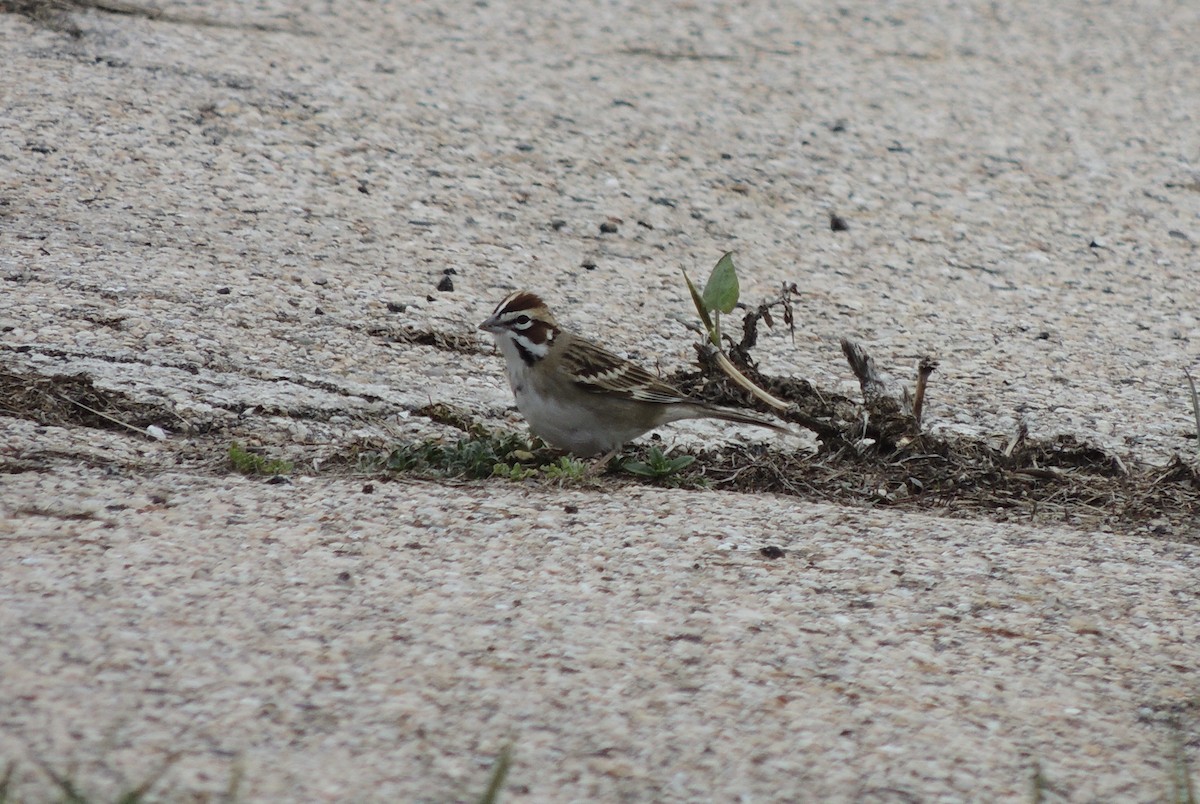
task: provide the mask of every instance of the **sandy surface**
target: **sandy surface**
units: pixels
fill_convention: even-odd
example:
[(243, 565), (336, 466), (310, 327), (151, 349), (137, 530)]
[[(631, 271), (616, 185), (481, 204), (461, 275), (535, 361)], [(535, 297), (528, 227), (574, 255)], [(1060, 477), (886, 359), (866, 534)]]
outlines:
[[(927, 417), (934, 431), (1007, 437), (1023, 419), (1035, 435), (1074, 434), (1153, 464), (1196, 449), (1182, 375), (1200, 344), (1199, 8), (1183, 3), (1057, 3), (1051, 10), (970, 3), (928, 12), (925, 4), (487, 3), (163, 4), (160, 18), (78, 11), (79, 38), (12, 13), (0, 17), (0, 371), (20, 377), (85, 375), (98, 387), (169, 412), (166, 441), (86, 427), (41, 427), (0, 407), (0, 761), (14, 761), (17, 796), (41, 801), (50, 787), (40, 761), (103, 798), (179, 756), (154, 789), (166, 801), (218, 799), (240, 773), (239, 800), (471, 800), (503, 744), (515, 745), (509, 800), (1025, 800), (1035, 764), (1060, 800), (1164, 800), (1179, 756), (1200, 763), (1200, 554), (1176, 538), (972, 522), (813, 504), (798, 499), (634, 487), (568, 491), (536, 484), (385, 482), (318, 474), (281, 485), (229, 475), (222, 452), (232, 438), (313, 464), (359, 440), (443, 433), (414, 411), (433, 400), (468, 406), (489, 422), (519, 427), (497, 357), (484, 344), (451, 352), (398, 340), (402, 330), (466, 337), (510, 287), (539, 289), (573, 325), (664, 371), (690, 358), (681, 268), (702, 277), (723, 251), (735, 248), (748, 300), (793, 281), (801, 288), (798, 338), (768, 332), (759, 346), (764, 368), (853, 392), (836, 340), (854, 334), (901, 374), (927, 351), (941, 358)], [(700, 423), (663, 432), (669, 444), (762, 436)]]

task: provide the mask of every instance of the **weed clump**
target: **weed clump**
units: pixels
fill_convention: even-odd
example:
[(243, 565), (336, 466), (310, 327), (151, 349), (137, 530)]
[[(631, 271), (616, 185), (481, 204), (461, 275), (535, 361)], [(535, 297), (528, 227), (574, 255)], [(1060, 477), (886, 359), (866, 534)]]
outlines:
[(364, 456), (360, 462), (362, 470), (417, 474), (430, 477), (480, 479), (497, 476), (523, 480), (529, 467), (525, 465), (534, 459), (533, 449), (527, 440), (516, 434), (508, 433), (489, 433), (476, 437), (464, 438), (451, 442), (428, 440), (399, 445), (388, 452)]
[(280, 459), (271, 459), (242, 447), (237, 442), (233, 442), (229, 448), (228, 455), (230, 463), (235, 471), (241, 474), (251, 476), (257, 475), (268, 476), (288, 475), (294, 467), (291, 462)]

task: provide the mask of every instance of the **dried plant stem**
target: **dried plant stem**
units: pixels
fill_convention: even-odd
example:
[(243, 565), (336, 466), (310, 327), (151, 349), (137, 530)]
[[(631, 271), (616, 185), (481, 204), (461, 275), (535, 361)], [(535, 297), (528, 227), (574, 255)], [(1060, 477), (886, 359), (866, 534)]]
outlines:
[(75, 400), (62, 396), (58, 396), (62, 401), (72, 404), (115, 425), (125, 428), (132, 432), (136, 433), (149, 438), (155, 438), (141, 428), (136, 427)]
[(927, 356), (921, 358), (918, 367), (918, 372), (912, 409), (914, 418), (919, 427), (922, 419), (923, 406), (928, 378), (938, 366), (937, 361)]
[(734, 383), (772, 408), (777, 411), (786, 411), (792, 406), (788, 403), (784, 402), (761, 388), (748, 379), (729, 359), (721, 350), (715, 350), (715, 360), (719, 366)]
[(1197, 393), (1196, 385), (1189, 371), (1185, 367), (1184, 372), (1189, 386), (1197, 437), (1197, 451), (1200, 455), (1200, 398)]

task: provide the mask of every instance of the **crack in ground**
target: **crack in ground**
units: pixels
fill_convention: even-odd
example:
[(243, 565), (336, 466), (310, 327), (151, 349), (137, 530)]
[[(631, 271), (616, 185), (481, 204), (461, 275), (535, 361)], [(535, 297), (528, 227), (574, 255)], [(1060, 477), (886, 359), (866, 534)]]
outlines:
[[(810, 500), (860, 507), (894, 508), (956, 518), (1143, 531), (1179, 541), (1200, 542), (1200, 470), (1176, 455), (1167, 466), (1153, 466), (1120, 459), (1069, 434), (1046, 440), (1026, 439), (1002, 451), (977, 438), (934, 438), (922, 435), (901, 449), (881, 451), (876, 447), (823, 442), (816, 455), (762, 446), (733, 446), (697, 452), (695, 463), (676, 478), (686, 484), (747, 493), (769, 492)], [(217, 458), (227, 447), (216, 440), (232, 436), (237, 421), (185, 421), (170, 404), (138, 400), (122, 392), (98, 387), (84, 372), (51, 376), (0, 369), (0, 414), (49, 426), (96, 428), (128, 435), (155, 425), (175, 430), (181, 422), (189, 436), (210, 436), (201, 443), (180, 443), (175, 457), (211, 471), (233, 471)], [(475, 437), (482, 431), (471, 412), (440, 403), (404, 410)], [(347, 397), (381, 399), (351, 392), (332, 382), (278, 374), (260, 379), (294, 383)], [(346, 413), (339, 410), (276, 407), (258, 409), (267, 415), (323, 421)], [(404, 330), (412, 342), (458, 350), (467, 340), (456, 336), (444, 341), (438, 333)], [(5, 472), (46, 470), (47, 466), (14, 457), (0, 467)], [(619, 485), (648, 482), (610, 473), (604, 480)], [(717, 387), (705, 385), (704, 395), (730, 404)], [(333, 460), (330, 471), (346, 471), (347, 464)], [(224, 409), (240, 414), (246, 407), (232, 404)], [(45, 350), (41, 353), (70, 356), (65, 350)], [(679, 384), (698, 384), (693, 374)]]

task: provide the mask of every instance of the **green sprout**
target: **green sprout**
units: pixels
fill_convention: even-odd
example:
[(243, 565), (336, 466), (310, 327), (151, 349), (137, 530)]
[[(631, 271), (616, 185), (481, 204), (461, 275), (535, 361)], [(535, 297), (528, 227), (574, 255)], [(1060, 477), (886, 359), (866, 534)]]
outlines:
[(669, 459), (657, 445), (649, 450), (645, 461), (627, 461), (622, 464), (622, 468), (633, 474), (654, 479), (662, 479), (674, 475), (690, 466), (695, 461), (695, 457), (691, 455), (682, 455)]
[(449, 443), (438, 440), (429, 440), (401, 445), (387, 454), (382, 463), (382, 468), (394, 472), (411, 472), (428, 476), (461, 477), (476, 479), (498, 476), (516, 480), (523, 479), (536, 472), (536, 468), (522, 466), (534, 458), (529, 442), (516, 434), (494, 434), (479, 437), (465, 438)]
[(513, 481), (523, 481), (538, 474), (539, 470), (536, 468), (524, 465), (518, 461), (510, 464), (499, 462), (492, 466), (492, 476)]
[(288, 474), (294, 468), (291, 462), (279, 459), (271, 459), (242, 447), (236, 442), (232, 442), (228, 451), (229, 460), (234, 470), (243, 475), (268, 475), (272, 476)]
[(703, 293), (699, 292), (684, 270), (683, 274), (694, 303), (714, 345), (720, 348), (721, 344), (720, 315), (731, 313), (738, 301), (740, 288), (732, 257), (732, 252), (727, 252), (718, 261), (707, 281)]
[(584, 462), (569, 456), (561, 456), (558, 461), (543, 467), (542, 471), (548, 479), (564, 482), (577, 482), (587, 477), (588, 465)]

